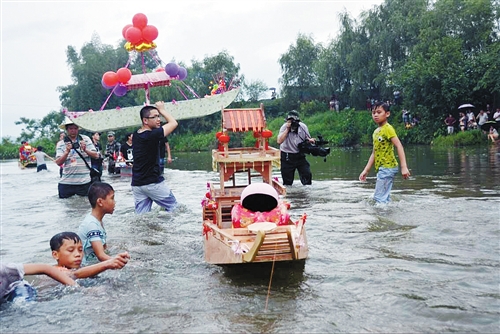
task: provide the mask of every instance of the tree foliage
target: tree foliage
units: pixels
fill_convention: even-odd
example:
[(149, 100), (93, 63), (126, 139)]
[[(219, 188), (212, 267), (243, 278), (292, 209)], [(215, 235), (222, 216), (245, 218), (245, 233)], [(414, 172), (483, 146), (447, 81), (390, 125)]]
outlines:
[[(385, 0), (382, 4), (362, 13), (357, 21), (346, 12), (339, 14), (340, 33), (324, 45), (315, 42), (311, 35), (300, 34), (278, 60), (282, 72), (281, 83), (281, 99), (266, 102), (266, 115), (281, 118), (290, 109), (301, 109), (309, 117), (324, 108), (333, 94), (340, 100), (341, 109), (347, 106), (364, 110), (366, 99), (393, 100), (393, 91), (401, 91), (404, 104), (393, 107), (393, 115), (397, 115), (403, 107), (420, 116), (422, 126), (410, 132), (401, 131), (401, 136), (411, 141), (420, 143), (431, 142), (443, 126), (443, 117), (450, 112), (456, 114), (458, 104), (471, 103), (482, 109), (488, 103), (494, 108), (500, 105), (500, 0)], [(79, 53), (72, 45), (67, 48), (67, 63), (71, 71), (73, 84), (59, 88), (61, 105), (71, 111), (92, 109), (99, 110), (107, 100), (106, 108), (122, 107), (142, 104), (147, 100), (143, 92), (133, 90), (122, 97), (111, 95), (101, 84), (102, 75), (107, 71), (115, 71), (126, 64), (136, 74), (163, 66), (156, 57), (150, 58), (138, 53), (129, 53), (121, 46), (103, 45), (97, 35), (93, 35), (91, 41), (83, 45)], [(210, 94), (211, 87), (223, 78), (228, 85), (242, 86), (249, 100), (246, 105), (257, 105), (265, 87), (259, 79), (246, 84), (240, 66), (227, 51), (223, 50), (219, 54), (199, 60), (193, 59), (189, 67), (182, 64), (188, 71), (188, 76), (183, 82), (173, 81), (171, 86), (151, 88), (150, 100), (177, 100)], [(21, 118), (17, 124), (25, 124), (22, 137), (30, 140), (51, 134), (58, 113), (52, 112), (46, 121)], [(175, 135), (216, 131), (220, 126), (220, 115), (214, 115), (198, 119), (181, 121)], [(347, 128), (340, 132), (346, 145), (355, 144), (359, 129)], [(241, 98), (233, 106), (243, 105)]]

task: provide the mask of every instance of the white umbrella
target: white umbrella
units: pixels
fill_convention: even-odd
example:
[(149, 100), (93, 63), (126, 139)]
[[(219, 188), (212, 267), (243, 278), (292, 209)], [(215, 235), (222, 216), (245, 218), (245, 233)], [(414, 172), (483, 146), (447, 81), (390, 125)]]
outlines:
[(458, 109), (471, 108), (476, 108), (471, 104), (463, 104), (459, 106)]

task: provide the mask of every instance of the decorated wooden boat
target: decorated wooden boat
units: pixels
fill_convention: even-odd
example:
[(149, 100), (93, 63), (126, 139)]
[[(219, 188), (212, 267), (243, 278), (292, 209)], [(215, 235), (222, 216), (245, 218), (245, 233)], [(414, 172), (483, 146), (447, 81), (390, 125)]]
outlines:
[(18, 160), (18, 165), (21, 169), (38, 167), (37, 166), (36, 156), (32, 155), (36, 150), (36, 149), (29, 144), (25, 143), (23, 147), (21, 149), (21, 154), (22, 158)]
[(22, 169), (28, 168), (32, 168), (37, 167), (37, 164), (36, 159), (33, 155), (26, 160), (18, 160), (18, 166)]
[[(286, 189), (273, 174), (273, 167), (279, 168), (280, 160), (280, 151), (267, 143), (273, 132), (266, 129), (266, 123), (263, 105), (259, 108), (243, 109), (222, 109), (222, 131), (218, 133), (219, 148), (211, 151), (214, 171), (219, 171), (220, 180), (219, 184), (207, 183), (208, 190), (202, 203), (204, 257), (206, 262), (218, 265), (283, 261), (304, 261), (308, 254), (308, 249), (305, 226), (306, 213), (293, 220), (288, 213), (290, 205), (285, 199)], [(256, 142), (254, 147), (229, 148), (230, 132), (247, 132), (252, 131)]]

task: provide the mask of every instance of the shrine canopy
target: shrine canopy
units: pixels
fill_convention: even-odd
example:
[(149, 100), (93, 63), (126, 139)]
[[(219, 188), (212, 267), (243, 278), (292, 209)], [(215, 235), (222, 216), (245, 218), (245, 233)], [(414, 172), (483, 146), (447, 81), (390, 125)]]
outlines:
[(249, 132), (247, 131), (259, 132), (263, 131), (266, 127), (266, 119), (264, 113), (264, 108), (262, 104), (261, 104), (260, 108), (232, 109), (222, 109), (222, 127), (228, 131), (233, 132)]

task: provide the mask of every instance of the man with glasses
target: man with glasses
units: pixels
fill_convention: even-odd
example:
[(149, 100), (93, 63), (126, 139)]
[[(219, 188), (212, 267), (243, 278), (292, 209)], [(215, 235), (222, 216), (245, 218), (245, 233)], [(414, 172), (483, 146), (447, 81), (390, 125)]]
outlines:
[[(134, 196), (135, 210), (136, 214), (142, 214), (151, 211), (153, 201), (167, 211), (173, 211), (177, 205), (176, 199), (160, 172), (160, 142), (176, 128), (178, 124), (176, 120), (167, 112), (163, 101), (155, 102), (155, 106), (146, 106), (141, 109), (140, 114), (142, 126), (133, 134), (132, 141), (132, 145), (134, 149), (134, 163), (132, 169), (132, 191)], [(164, 117), (167, 122), (161, 127), (161, 122), (160, 115)]]

